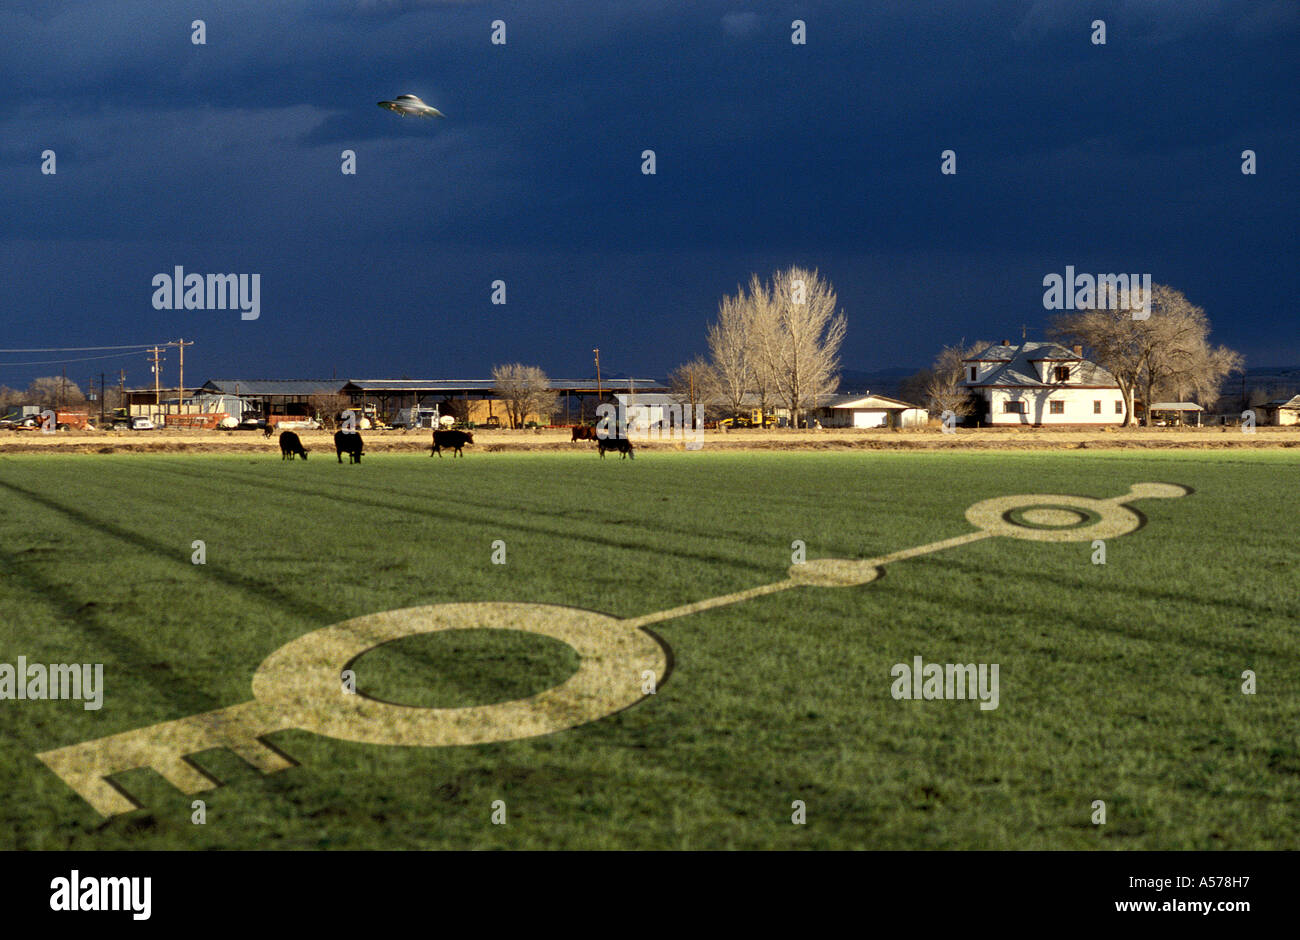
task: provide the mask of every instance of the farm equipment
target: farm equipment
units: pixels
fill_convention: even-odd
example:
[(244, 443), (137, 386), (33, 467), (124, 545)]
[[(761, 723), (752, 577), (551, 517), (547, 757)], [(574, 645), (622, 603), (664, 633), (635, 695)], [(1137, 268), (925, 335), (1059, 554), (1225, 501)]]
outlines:
[(178, 428), (208, 430), (216, 429), (221, 426), (221, 422), (230, 416), (224, 412), (211, 412), (196, 414), (167, 414), (166, 419), (166, 425), (170, 428)]

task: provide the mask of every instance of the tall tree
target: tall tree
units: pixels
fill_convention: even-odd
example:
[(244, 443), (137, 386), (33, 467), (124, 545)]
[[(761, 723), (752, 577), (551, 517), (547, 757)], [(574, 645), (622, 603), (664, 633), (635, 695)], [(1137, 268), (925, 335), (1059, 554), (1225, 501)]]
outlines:
[(540, 368), (519, 363), (495, 366), (492, 373), (496, 395), (504, 401), (511, 428), (521, 428), (531, 413), (547, 418), (553, 410), (557, 396), (550, 386), (550, 380)]
[(767, 295), (769, 309), (757, 336), (763, 361), (770, 373), (778, 399), (790, 412), (792, 426), (799, 427), (801, 413), (833, 395), (838, 385), (838, 355), (846, 330), (846, 317), (836, 309), (837, 297), (831, 285), (815, 270), (793, 266), (773, 274)]
[(753, 392), (763, 416), (768, 416), (777, 390), (774, 369), (774, 360), (771, 354), (778, 331), (776, 307), (773, 302), (771, 285), (763, 282), (756, 273), (751, 275), (747, 288), (739, 290), (737, 296), (741, 301), (745, 326), (748, 360), (751, 366), (751, 377)]
[(1094, 309), (1058, 316), (1052, 323), (1052, 334), (1061, 341), (1078, 343), (1088, 348), (1090, 358), (1113, 375), (1125, 400), (1125, 427), (1134, 423), (1134, 399), (1140, 391), (1147, 406), (1165, 396), (1178, 399), (1189, 396), (1206, 406), (1215, 403), (1224, 377), (1243, 366), (1241, 355), (1223, 346), (1211, 346), (1207, 338), (1211, 327), (1203, 309), (1190, 303), (1180, 291), (1166, 285), (1153, 284), (1147, 318), (1134, 318), (1136, 308), (1119, 305), (1114, 309)]
[(740, 288), (736, 295), (725, 295), (719, 305), (717, 321), (710, 325), (707, 336), (711, 364), (721, 405), (729, 415), (734, 416), (742, 412), (745, 397), (755, 388), (756, 375), (757, 349), (753, 334), (755, 323), (753, 304), (748, 302), (744, 287)]

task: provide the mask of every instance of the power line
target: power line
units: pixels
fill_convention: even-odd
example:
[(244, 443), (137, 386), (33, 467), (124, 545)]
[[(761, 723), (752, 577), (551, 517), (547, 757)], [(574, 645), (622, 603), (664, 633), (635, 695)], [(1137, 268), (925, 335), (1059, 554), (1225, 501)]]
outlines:
[(156, 344), (134, 344), (130, 345), (117, 345), (82, 347), (59, 347), (37, 348), (0, 348), (0, 353), (24, 353), (47, 352), (78, 351), (94, 351), (126, 349), (147, 349)]
[(143, 347), (143, 349), (128, 353), (118, 353), (101, 356), (32, 361), (24, 362), (0, 362), (0, 366), (21, 366), (80, 362), (133, 356), (137, 355), (142, 351), (147, 351), (149, 347)]

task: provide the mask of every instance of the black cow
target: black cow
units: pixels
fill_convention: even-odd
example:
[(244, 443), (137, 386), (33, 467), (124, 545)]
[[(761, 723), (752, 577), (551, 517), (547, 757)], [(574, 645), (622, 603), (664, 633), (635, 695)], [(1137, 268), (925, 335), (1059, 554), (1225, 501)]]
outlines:
[(619, 451), (626, 458), (634, 458), (633, 448), (630, 440), (625, 438), (609, 438), (598, 440), (598, 448), (599, 456), (603, 459), (607, 450)]
[(346, 431), (340, 430), (335, 433), (334, 440), (339, 463), (342, 463), (342, 455), (346, 452), (349, 456), (349, 463), (360, 463), (363, 451), (363, 441), (361, 435), (355, 431)]
[(594, 441), (598, 440), (595, 427), (589, 426), (575, 426), (572, 430), (571, 442), (586, 441)]
[(306, 461), (308, 452), (303, 447), (299, 437), (294, 431), (283, 431), (279, 437), (279, 443), (283, 459), (292, 460), (295, 455), (299, 455)]
[(263, 433), (265, 438), (269, 438), (273, 435), (274, 431), (274, 425), (268, 421), (263, 427)]
[(431, 456), (436, 454), (441, 458), (441, 448), (447, 447), (453, 450), (454, 456), (463, 456), (461, 448), (466, 444), (474, 444), (472, 432), (453, 430), (434, 430), (433, 435), (433, 444), (431, 450)]

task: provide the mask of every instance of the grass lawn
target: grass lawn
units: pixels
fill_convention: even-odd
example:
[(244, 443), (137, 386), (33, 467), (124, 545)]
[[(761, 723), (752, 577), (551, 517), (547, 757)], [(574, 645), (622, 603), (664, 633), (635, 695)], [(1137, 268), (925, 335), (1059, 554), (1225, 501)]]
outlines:
[[(918, 848), (1127, 849), (1300, 848), (1300, 515), (1295, 508), (1300, 456), (1289, 451), (1125, 453), (643, 452), (632, 462), (582, 452), (471, 454), (462, 460), (378, 454), (353, 467), (321, 454), (305, 463), (250, 456), (29, 455), (0, 457), (0, 662), (103, 663), (106, 690), (99, 712), (68, 701), (0, 701), (0, 848)], [(1092, 564), (1092, 545), (992, 538), (887, 565), (883, 579), (859, 587), (800, 587), (656, 623), (652, 630), (671, 650), (672, 672), (653, 698), (611, 716), (558, 734), (476, 746), (400, 747), (357, 744), (292, 729), (268, 736), (298, 766), (266, 776), (223, 749), (193, 759), (225, 785), (206, 792), (207, 824), (193, 825), (188, 797), (145, 768), (115, 778), (143, 808), (105, 820), (34, 756), (39, 752), (250, 700), (252, 675), (266, 655), (302, 634), (364, 614), (418, 605), (492, 600), (557, 604), (630, 618), (785, 579), (794, 539), (806, 542), (808, 558), (867, 558), (973, 531), (963, 512), (976, 501), (1024, 492), (1114, 497), (1136, 482), (1187, 485), (1191, 496), (1135, 502), (1147, 525), (1106, 542), (1107, 564)], [(579, 655), (559, 641), (520, 632), (465, 630), (402, 639), (365, 654), (355, 666), (361, 691), (388, 701), (443, 708), (511, 701), (549, 689), (575, 672)], [(932, 663), (1000, 663), (1000, 707), (986, 712), (970, 701), (895, 701), (890, 668), (917, 655)], [(491, 825), (492, 801), (506, 801), (508, 824)], [(793, 800), (806, 802), (807, 825), (790, 824)], [(1242, 671), (1257, 673), (1258, 694), (1242, 695)], [(1093, 800), (1106, 801), (1107, 824), (1092, 825)], [(206, 565), (191, 564), (194, 540), (205, 542)], [(492, 564), (495, 540), (505, 542), (506, 565)]]

